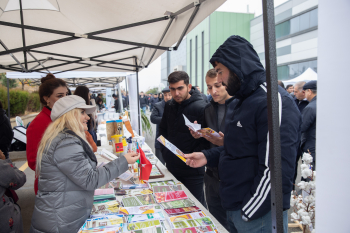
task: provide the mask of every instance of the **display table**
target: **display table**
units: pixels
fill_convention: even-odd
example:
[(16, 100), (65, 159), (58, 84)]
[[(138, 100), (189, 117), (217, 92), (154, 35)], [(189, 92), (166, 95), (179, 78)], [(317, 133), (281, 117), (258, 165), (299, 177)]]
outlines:
[[(217, 227), (217, 230), (221, 233), (228, 232), (214, 217), (194, 196), (192, 194), (184, 185), (182, 185), (183, 189), (187, 195), (191, 200), (195, 202), (196, 206), (200, 208), (208, 217), (210, 217)], [(177, 183), (179, 183), (176, 179), (161, 162), (158, 161), (157, 164), (156, 164), (161, 171), (164, 175), (164, 177), (159, 179), (151, 179), (150, 182), (158, 181), (173, 180)], [(104, 144), (100, 147), (98, 147), (98, 152), (103, 149), (107, 149), (108, 151), (112, 151), (112, 146)], [(98, 155), (96, 156), (98, 161), (99, 162), (108, 162), (107, 160)], [(165, 220), (165, 225), (168, 231), (172, 233), (169, 223)], [(145, 143), (141, 148), (144, 150), (148, 149), (151, 150), (149, 146)], [(122, 200), (123, 196), (116, 196), (117, 200), (120, 201)], [(122, 181), (123, 184), (131, 184), (131, 182), (129, 181)], [(165, 216), (167, 214), (163, 211)]]

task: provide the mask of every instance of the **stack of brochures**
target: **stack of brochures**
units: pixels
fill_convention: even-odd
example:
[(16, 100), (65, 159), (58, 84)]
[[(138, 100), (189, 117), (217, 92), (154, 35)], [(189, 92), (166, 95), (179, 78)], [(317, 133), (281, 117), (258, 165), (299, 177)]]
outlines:
[[(211, 219), (187, 196), (182, 185), (172, 180), (159, 181), (146, 184), (124, 185), (120, 182), (114, 180), (100, 188), (95, 190), (93, 207), (89, 218), (85, 222), (78, 233), (91, 233), (95, 232), (116, 233), (126, 232), (133, 233), (181, 233), (185, 232), (194, 233), (201, 233), (205, 232), (214, 233), (218, 233), (217, 228)], [(123, 197), (119, 196), (121, 191), (123, 191)]]

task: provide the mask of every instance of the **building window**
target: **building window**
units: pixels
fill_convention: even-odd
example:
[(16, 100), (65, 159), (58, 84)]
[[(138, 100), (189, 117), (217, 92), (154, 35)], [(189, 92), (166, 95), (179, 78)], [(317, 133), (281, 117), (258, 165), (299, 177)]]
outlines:
[(276, 39), (277, 39), (296, 33), (309, 29), (318, 25), (318, 8), (315, 9), (298, 16), (284, 22), (276, 25), (275, 29), (276, 33)]
[(277, 69), (278, 73), (278, 79), (281, 80), (287, 80), (292, 79), (297, 77), (307, 70), (309, 68), (313, 69), (316, 73), (317, 71), (317, 60), (312, 60), (310, 61), (302, 62), (286, 65), (280, 66), (279, 65)]
[(197, 87), (198, 83), (198, 75), (197, 77), (198, 73), (198, 36), (196, 36), (195, 39), (195, 84)]
[(190, 41), (190, 74), (191, 82), (193, 82), (192, 76), (193, 78), (192, 73), (192, 38)]
[(202, 49), (202, 65), (201, 63), (202, 69), (202, 85), (201, 89), (204, 94), (204, 84), (205, 80), (204, 67), (204, 31), (202, 31), (202, 39), (201, 43)]

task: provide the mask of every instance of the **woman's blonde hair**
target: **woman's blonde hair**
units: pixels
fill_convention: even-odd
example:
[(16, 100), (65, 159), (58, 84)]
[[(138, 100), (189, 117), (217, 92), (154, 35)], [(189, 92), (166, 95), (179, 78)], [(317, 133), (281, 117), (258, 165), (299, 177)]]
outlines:
[(38, 149), (36, 165), (36, 176), (38, 177), (40, 173), (42, 157), (43, 157), (44, 150), (45, 148), (49, 148), (53, 139), (61, 132), (65, 129), (68, 129), (72, 131), (84, 140), (86, 141), (86, 137), (84, 131), (84, 127), (80, 121), (80, 118), (82, 109), (73, 109), (60, 117), (50, 124), (46, 130), (42, 138)]

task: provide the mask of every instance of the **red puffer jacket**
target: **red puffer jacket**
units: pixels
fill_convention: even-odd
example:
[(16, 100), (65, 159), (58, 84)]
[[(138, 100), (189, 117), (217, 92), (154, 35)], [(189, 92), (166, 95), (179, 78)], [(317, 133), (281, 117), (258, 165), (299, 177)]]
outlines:
[[(28, 165), (31, 169), (35, 171), (36, 167), (36, 161), (38, 148), (42, 137), (46, 129), (52, 121), (50, 117), (51, 113), (51, 111), (48, 107), (44, 107), (42, 110), (35, 118), (30, 124), (27, 130), (26, 134), (27, 138), (27, 142), (26, 153)], [(34, 189), (36, 195), (37, 194), (38, 186), (38, 178), (36, 177), (34, 185)]]

